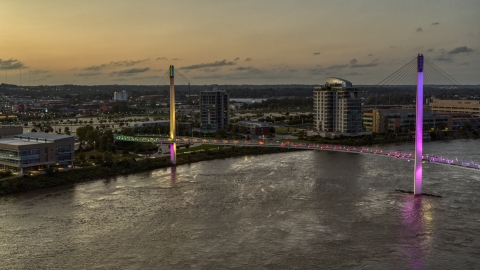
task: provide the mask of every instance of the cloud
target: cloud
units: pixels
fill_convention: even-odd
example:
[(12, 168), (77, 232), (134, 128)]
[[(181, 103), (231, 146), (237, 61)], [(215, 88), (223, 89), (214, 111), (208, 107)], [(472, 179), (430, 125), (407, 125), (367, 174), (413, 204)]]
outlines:
[(119, 77), (127, 76), (131, 76), (135, 75), (139, 73), (145, 72), (151, 69), (147, 67), (145, 68), (135, 68), (118, 71), (111, 72), (110, 75), (113, 76), (121, 76)]
[(296, 77), (287, 71), (283, 72), (283, 68), (277, 69), (268, 69), (270, 70), (256, 68), (251, 66), (246, 67), (238, 67), (230, 69), (235, 72), (231, 73), (225, 74), (206, 75), (194, 76), (193, 79), (214, 79), (237, 80), (258, 80), (263, 81), (266, 79), (287, 79)]
[(160, 79), (161, 77), (162, 76), (154, 75), (152, 76), (140, 76), (134, 77), (131, 79)]
[(188, 66), (180, 67), (180, 69), (184, 69), (188, 70), (204, 68), (214, 67), (227, 66), (231, 65), (235, 65), (235, 63), (233, 62), (227, 62), (225, 59), (221, 61), (216, 61), (212, 63), (204, 63), (192, 65)]
[(6, 70), (23, 68), (25, 67), (24, 64), (16, 59), (14, 59), (4, 60), (0, 59), (0, 70)]
[(47, 73), (50, 71), (48, 70), (33, 70), (28, 72), (31, 73), (29, 74), (35, 75)]
[(435, 50), (432, 48), (430, 48), (425, 51), (429, 52), (433, 52)]
[(351, 72), (344, 75), (352, 76), (356, 76), (365, 75), (366, 73)]
[[(326, 69), (329, 70), (342, 69), (348, 67), (348, 64), (343, 64), (345, 65), (332, 65), (327, 67)], [(353, 60), (357, 61), (354, 59), (353, 59)]]
[(447, 53), (450, 55), (462, 53), (466, 53), (473, 52), (474, 50), (465, 46), (460, 46), (462, 47), (457, 47)]
[(314, 52), (313, 55), (320, 55), (320, 52)]
[(252, 61), (252, 59), (250, 58), (246, 58), (245, 61)]
[(206, 68), (202, 71), (207, 72), (216, 72), (221, 69), (218, 67), (214, 67), (216, 68)]
[(101, 72), (88, 72), (87, 73), (83, 73), (73, 74), (76, 76), (85, 77), (96, 76), (104, 74)]
[(46, 76), (30, 80), (31, 82), (35, 82), (45, 80), (45, 79), (53, 77), (53, 75), (48, 75)]
[(233, 60), (236, 61), (241, 60), (239, 59), (241, 58), (237, 57)]
[(416, 32), (423, 32), (423, 31), (422, 27), (420, 27), (416, 29)]
[(144, 62), (149, 60), (149, 58), (146, 59), (138, 60), (117, 61), (113, 61), (109, 63), (112, 65), (117, 66), (132, 66), (139, 63)]
[(83, 70), (94, 71), (99, 71), (103, 69), (105, 66), (106, 68), (106, 64), (101, 64), (103, 65), (92, 66), (85, 68), (83, 68)]
[(156, 58), (156, 60), (168, 60), (168, 58), (164, 57), (158, 57), (160, 58)]
[(350, 68), (358, 68), (373, 67), (379, 65), (376, 63), (377, 59), (376, 59), (371, 62), (367, 64), (356, 64), (359, 62), (355, 59), (352, 59), (350, 62)]
[(444, 53), (442, 53), (442, 54), (434, 59), (434, 60), (439, 61), (448, 62), (452, 62), (452, 58), (447, 56), (446, 57)]
[(457, 66), (463, 66), (470, 65), (470, 63), (469, 62), (465, 62), (463, 63), (457, 64)]
[(243, 67), (237, 67), (231, 70), (242, 71), (258, 70), (256, 71), (260, 70), (251, 66), (245, 67), (241, 66)]
[(437, 22), (433, 22), (435, 23), (432, 23), (432, 25), (439, 25), (441, 23)]
[(181, 60), (179, 58), (175, 58), (171, 59), (174, 61)]

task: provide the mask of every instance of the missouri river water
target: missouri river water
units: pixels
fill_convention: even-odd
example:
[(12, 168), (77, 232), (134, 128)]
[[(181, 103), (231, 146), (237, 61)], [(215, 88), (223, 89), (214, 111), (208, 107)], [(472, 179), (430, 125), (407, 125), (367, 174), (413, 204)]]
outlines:
[[(297, 152), (217, 160), (180, 166), (173, 172), (169, 169), (161, 169), (146, 173), (0, 197), (0, 269), (480, 269), (480, 171), (435, 164), (424, 164), (424, 192), (439, 194), (443, 198), (420, 196), (396, 192), (396, 188), (413, 189), (413, 162), (380, 156), (337, 152), (301, 151)], [(434, 142), (425, 145), (425, 152), (468, 160), (480, 161), (480, 141)], [(390, 146), (394, 149), (411, 148), (410, 145)]]

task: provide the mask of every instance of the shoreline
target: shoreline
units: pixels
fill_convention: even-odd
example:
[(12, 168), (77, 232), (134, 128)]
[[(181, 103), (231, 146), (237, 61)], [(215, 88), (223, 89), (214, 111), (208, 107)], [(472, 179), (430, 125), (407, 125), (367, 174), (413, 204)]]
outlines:
[(0, 196), (17, 193), (36, 190), (40, 189), (92, 181), (124, 175), (128, 175), (165, 168), (218, 159), (222, 159), (250, 155), (259, 155), (290, 152), (302, 150), (301, 149), (250, 147), (232, 147), (228, 148), (221, 148), (217, 150), (209, 150), (202, 152), (193, 152), (186, 154), (181, 154), (177, 155), (177, 165), (172, 165), (169, 160), (169, 156), (150, 159), (146, 159), (138, 161), (125, 159), (118, 161), (95, 166), (87, 167), (61, 172), (50, 172), (40, 175), (26, 175), (5, 179), (0, 182)]

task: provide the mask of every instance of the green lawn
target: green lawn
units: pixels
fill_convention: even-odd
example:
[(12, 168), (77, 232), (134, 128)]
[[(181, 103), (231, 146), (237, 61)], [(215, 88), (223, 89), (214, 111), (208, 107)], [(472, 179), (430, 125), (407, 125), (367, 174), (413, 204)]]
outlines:
[(177, 149), (177, 153), (180, 153), (194, 151), (205, 150), (215, 148), (215, 149), (221, 146), (217, 145), (211, 145), (201, 144), (203, 145), (195, 146), (191, 146), (190, 148), (186, 149), (187, 148), (182, 148), (178, 150)]

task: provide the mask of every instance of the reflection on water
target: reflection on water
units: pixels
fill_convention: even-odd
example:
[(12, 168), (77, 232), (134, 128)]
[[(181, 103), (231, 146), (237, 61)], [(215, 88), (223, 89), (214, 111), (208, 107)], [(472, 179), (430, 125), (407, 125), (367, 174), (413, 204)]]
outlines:
[(171, 187), (174, 187), (176, 183), (176, 166), (172, 166), (171, 168), (170, 177)]
[(402, 234), (402, 238), (404, 242), (405, 253), (408, 257), (408, 263), (413, 267), (410, 269), (423, 269), (423, 259), (425, 256), (425, 247), (428, 245), (430, 232), (425, 231), (430, 227), (432, 220), (432, 214), (429, 203), (423, 196), (405, 196), (402, 208), (401, 209), (401, 215), (403, 227)]

